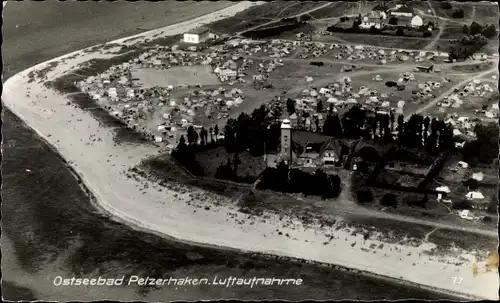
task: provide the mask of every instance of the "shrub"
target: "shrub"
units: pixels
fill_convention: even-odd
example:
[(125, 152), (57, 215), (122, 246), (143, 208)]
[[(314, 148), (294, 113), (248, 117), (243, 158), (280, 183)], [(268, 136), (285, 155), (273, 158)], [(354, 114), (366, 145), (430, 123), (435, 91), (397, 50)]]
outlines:
[(371, 26), (373, 27), (370, 27), (369, 33), (372, 34), (379, 34), (380, 30), (375, 27), (376, 26)]
[(388, 87), (393, 87), (397, 86), (397, 82), (392, 81), (388, 81), (384, 84)]
[(361, 189), (357, 191), (356, 192), (357, 199), (359, 203), (365, 203), (372, 202), (374, 198), (372, 193), (371, 190), (367, 189)]
[(397, 25), (398, 23), (398, 18), (393, 16), (393, 17), (390, 18), (388, 22), (388, 24), (393, 25)]
[(479, 34), (483, 31), (483, 27), (479, 24), (477, 22), (473, 21), (471, 25), (470, 24), (469, 33), (470, 35), (474, 35)]
[(390, 193), (386, 193), (382, 198), (380, 202), (381, 204), (382, 205), (388, 207), (397, 207), (397, 199), (395, 195)]
[(495, 26), (496, 25), (490, 24), (492, 25), (488, 25), (483, 28), (481, 33), (482, 33), (483, 36), (487, 38), (493, 38), (497, 36), (497, 30)]
[(431, 37), (432, 36), (432, 32), (426, 30), (426, 31), (423, 32), (423, 37)]
[(448, 2), (442, 2), (441, 4), (441, 8), (447, 10), (448, 10), (452, 9), (452, 5)]
[(396, 32), (396, 35), (400, 36), (404, 36), (404, 32), (403, 29), (399, 28), (398, 28)]
[(452, 18), (456, 19), (460, 19), (464, 18), (464, 11), (463, 9), (459, 9), (455, 11), (454, 11), (452, 15)]

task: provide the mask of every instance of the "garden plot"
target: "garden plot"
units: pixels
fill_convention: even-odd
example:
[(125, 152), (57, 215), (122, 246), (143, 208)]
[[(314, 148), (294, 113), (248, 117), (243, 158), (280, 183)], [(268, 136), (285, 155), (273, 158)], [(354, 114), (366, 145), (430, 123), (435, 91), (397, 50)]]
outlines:
[(211, 66), (176, 66), (165, 70), (161, 70), (153, 68), (143, 68), (132, 70), (131, 73), (134, 80), (134, 84), (140, 86), (145, 89), (148, 89), (154, 87), (163, 87), (185, 85), (215, 85), (221, 83), (217, 77), (212, 71)]

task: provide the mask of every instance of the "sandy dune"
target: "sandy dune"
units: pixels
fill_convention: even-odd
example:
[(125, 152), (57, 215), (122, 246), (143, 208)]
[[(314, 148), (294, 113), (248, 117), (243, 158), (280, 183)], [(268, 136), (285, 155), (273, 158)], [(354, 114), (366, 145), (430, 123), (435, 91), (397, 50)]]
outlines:
[[(465, 297), (498, 298), (498, 277), (495, 272), (472, 277), (471, 263), (475, 261), (475, 252), (448, 251), (444, 257), (426, 253), (436, 245), (429, 243), (416, 247), (408, 245), (383, 243), (374, 239), (363, 240), (362, 235), (352, 236), (350, 230), (315, 227), (304, 227), (300, 222), (293, 220), (279, 220), (278, 216), (270, 214), (268, 219), (244, 220), (247, 216), (230, 207), (214, 205), (205, 193), (198, 191), (191, 193), (178, 193), (147, 184), (146, 180), (135, 180), (127, 177), (124, 173), (128, 168), (138, 164), (146, 155), (158, 154), (158, 149), (150, 146), (124, 145), (115, 146), (112, 131), (103, 127), (88, 113), (67, 104), (68, 100), (62, 95), (43, 86), (43, 82), (28, 83), (31, 70), (40, 70), (52, 62), (61, 62), (46, 75), (49, 80), (68, 72), (79, 64), (93, 58), (111, 56), (94, 52), (77, 52), (37, 65), (10, 78), (4, 83), (3, 103), (21, 118), (42, 137), (56, 147), (74, 168), (94, 194), (100, 207), (118, 219), (138, 228), (145, 229), (187, 241), (211, 245), (224, 246), (243, 250), (275, 254), (337, 264), (402, 279), (445, 291), (461, 293)], [(136, 36), (140, 39), (178, 34), (207, 22), (211, 22), (242, 10), (254, 3), (242, 2), (219, 12)], [(123, 43), (131, 37), (111, 43)], [(102, 140), (93, 140), (92, 135)], [(212, 199), (225, 199), (220, 196)], [(206, 205), (210, 206), (209, 210), (204, 209)]]

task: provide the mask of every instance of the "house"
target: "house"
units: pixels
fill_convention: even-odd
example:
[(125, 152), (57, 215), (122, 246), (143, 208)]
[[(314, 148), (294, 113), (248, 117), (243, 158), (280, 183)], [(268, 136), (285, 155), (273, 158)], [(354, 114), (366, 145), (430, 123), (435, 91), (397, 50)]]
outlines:
[(364, 16), (360, 25), (361, 28), (371, 28), (372, 26), (378, 29), (382, 28), (385, 24), (385, 20), (387, 19), (387, 15), (385, 12), (381, 11), (371, 11), (371, 12)]
[(204, 27), (200, 27), (192, 30), (186, 33), (184, 33), (183, 37), (183, 41), (186, 43), (192, 43), (196, 44), (201, 43), (209, 39), (215, 38), (218, 36), (215, 34), (211, 33), (209, 29)]
[(411, 27), (415, 28), (419, 28), (419, 27), (423, 26), (423, 20), (420, 16), (416, 15), (411, 19)]
[(431, 66), (418, 66), (414, 69), (417, 69), (415, 70), (421, 72), (425, 72), (429, 73), (433, 71), (434, 69), (434, 65), (429, 65)]
[(342, 147), (338, 141), (330, 137), (318, 133), (298, 130), (293, 130), (290, 120), (286, 119), (282, 121), (281, 130), (281, 138), (280, 161), (282, 160), (290, 166), (306, 167), (329, 168), (334, 166), (340, 159)]
[(403, 4), (397, 4), (396, 6), (390, 9), (389, 10), (389, 14), (392, 16), (413, 17), (414, 13), (413, 9), (408, 6), (409, 5)]
[(326, 167), (327, 166), (334, 166), (336, 162), (340, 161), (340, 157), (341, 147), (338, 142), (332, 139), (331, 139), (325, 143), (324, 144), (321, 148), (319, 154), (319, 156), (321, 160), (321, 164)]

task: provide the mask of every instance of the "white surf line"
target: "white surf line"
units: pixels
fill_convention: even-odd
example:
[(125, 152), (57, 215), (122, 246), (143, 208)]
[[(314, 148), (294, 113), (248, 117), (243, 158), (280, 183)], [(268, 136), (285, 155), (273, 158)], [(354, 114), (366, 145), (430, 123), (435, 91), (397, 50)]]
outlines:
[[(170, 195), (166, 189), (161, 193), (155, 192), (150, 186), (146, 196), (142, 196), (140, 190), (135, 188), (136, 184), (120, 175), (115, 175), (107, 170), (117, 169), (105, 164), (108, 155), (100, 155), (106, 148), (105, 143), (95, 142), (96, 147), (86, 147), (75, 138), (86, 138), (89, 134), (87, 127), (108, 141), (114, 136), (108, 134), (90, 114), (66, 105), (64, 97), (57, 93), (43, 88), (43, 84), (27, 84), (27, 76), (30, 72), (44, 67), (53, 62), (84, 53), (85, 49), (37, 65), (11, 77), (4, 84), (4, 104), (49, 144), (56, 147), (91, 191), (100, 207), (115, 217), (131, 226), (198, 245), (220, 247), (312, 260), (368, 271), (430, 290), (477, 298), (481, 297), (498, 298), (497, 290), (494, 295), (491, 290), (495, 286), (498, 290), (498, 283), (489, 275), (480, 276), (473, 279), (469, 268), (448, 265), (434, 261), (424, 255), (420, 256), (421, 248), (411, 248), (384, 243), (385, 247), (399, 247), (407, 256), (394, 253), (385, 259), (380, 254), (366, 253), (348, 243), (343, 242), (344, 236), (352, 241), (362, 241), (341, 230), (333, 233), (342, 239), (329, 246), (320, 243), (325, 240), (313, 230), (279, 229), (316, 244), (296, 242), (273, 234), (278, 226), (274, 224), (263, 224), (258, 221), (253, 225), (244, 226), (245, 234), (238, 231), (241, 227), (235, 224), (231, 226), (224, 212), (192, 212), (193, 208), (187, 206)], [(189, 21), (110, 42), (119, 43), (135, 37), (153, 35), (166, 31), (168, 35), (174, 35), (217, 19), (213, 13)], [(133, 157), (132, 148), (114, 147), (113, 153), (117, 152), (121, 159)], [(217, 18), (222, 19), (224, 15), (234, 14), (239, 10), (233, 7), (221, 11), (225, 11)], [(29, 87), (36, 93), (40, 93), (41, 97), (26, 98), (25, 94)], [(74, 114), (80, 116), (82, 121), (67, 124), (66, 120)], [(465, 277), (461, 285), (452, 284), (452, 277)], [(137, 147), (135, 151), (149, 151), (145, 148)], [(141, 159), (147, 154), (141, 153), (136, 159)], [(136, 164), (135, 160), (130, 160), (125, 164)], [(418, 266), (412, 268), (411, 262), (417, 262)], [(107, 188), (114, 186), (116, 191)], [(464, 289), (470, 294), (463, 294)], [(145, 197), (152, 200), (144, 201)], [(499, 279), (494, 273), (493, 278)], [(114, 177), (118, 179), (109, 181)]]

